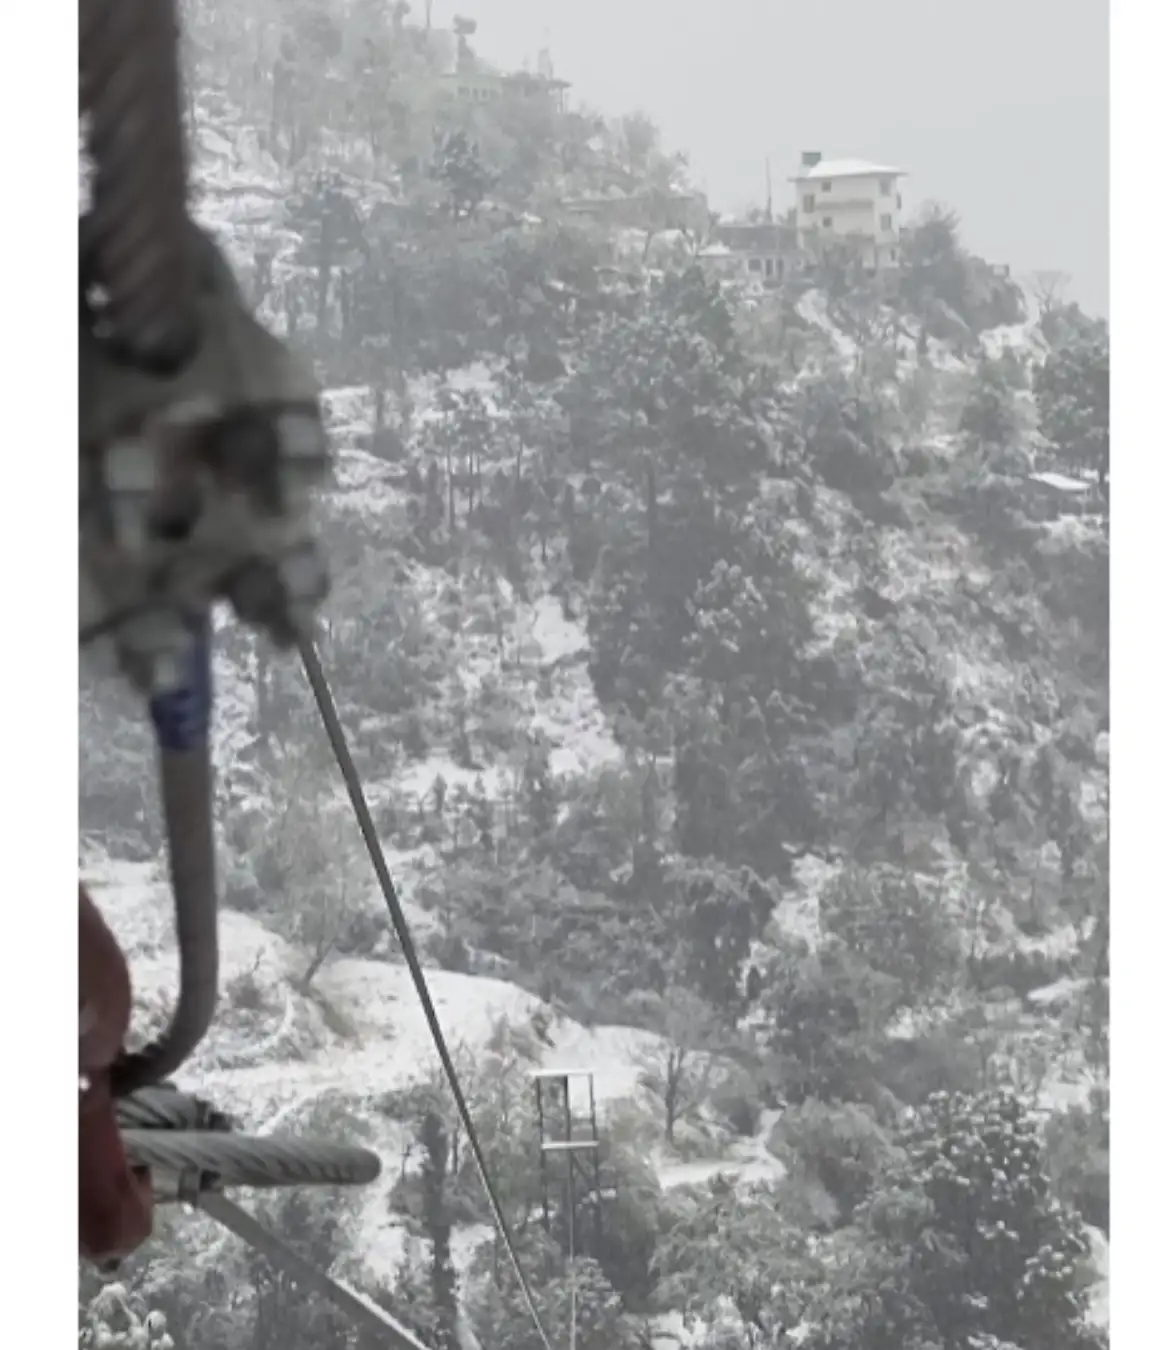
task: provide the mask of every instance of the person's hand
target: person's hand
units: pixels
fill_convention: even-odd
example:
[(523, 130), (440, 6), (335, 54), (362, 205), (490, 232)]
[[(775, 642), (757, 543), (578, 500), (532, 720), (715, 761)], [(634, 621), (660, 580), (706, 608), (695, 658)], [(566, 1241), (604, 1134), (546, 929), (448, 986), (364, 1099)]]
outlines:
[(153, 1211), (149, 1174), (131, 1169), (126, 1158), (109, 1089), (109, 1069), (121, 1049), (128, 1028), (131, 1005), (129, 971), (119, 946), (83, 887), (79, 887), (79, 1067), (81, 1083), (79, 1118), (79, 1246), (81, 1255), (101, 1265), (126, 1256), (151, 1235)]
[(115, 1109), (104, 1077), (92, 1083), (82, 1095), (79, 1122), (79, 1249), (82, 1256), (100, 1266), (127, 1257), (151, 1236), (153, 1207), (149, 1173), (129, 1168), (117, 1125)]

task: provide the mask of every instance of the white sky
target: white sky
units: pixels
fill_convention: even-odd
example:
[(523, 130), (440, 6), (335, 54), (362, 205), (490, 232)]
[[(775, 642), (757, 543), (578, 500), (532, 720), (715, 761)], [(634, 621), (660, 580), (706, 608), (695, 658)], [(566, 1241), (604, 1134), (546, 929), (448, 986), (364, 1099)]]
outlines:
[[(776, 206), (788, 205), (788, 180), (803, 149), (891, 161), (907, 171), (907, 207), (933, 197), (958, 210), (969, 246), (992, 261), (1008, 262), (1018, 276), (1040, 268), (1069, 272), (1080, 303), (1100, 313), (1108, 306), (1108, 0), (668, 0), (433, 0), (433, 21), (445, 26), (456, 13), (479, 20), (476, 48), (490, 60), (517, 66), (548, 42), (558, 73), (573, 83), (572, 95), (610, 116), (642, 108), (662, 127), (668, 145), (688, 152), (695, 175), (717, 209), (731, 211), (764, 197), (764, 160), (771, 158)], [(425, 0), (414, 0), (414, 17), (422, 17)]]

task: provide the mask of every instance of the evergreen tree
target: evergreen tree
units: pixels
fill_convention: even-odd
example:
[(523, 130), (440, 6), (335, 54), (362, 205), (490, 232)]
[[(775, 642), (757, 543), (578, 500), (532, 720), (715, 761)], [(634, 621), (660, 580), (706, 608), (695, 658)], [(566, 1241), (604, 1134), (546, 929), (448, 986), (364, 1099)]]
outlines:
[(1110, 385), (1110, 351), (1108, 327), (1081, 319), (1067, 332), (1036, 374), (1035, 391), (1042, 432), (1053, 447), (1060, 463), (1071, 472), (1093, 472), (1104, 487), (1109, 465)]
[(895, 1140), (903, 1156), (860, 1213), (857, 1236), (857, 1258), (828, 1276), (826, 1317), (813, 1325), (807, 1344), (815, 1350), (845, 1350), (862, 1343), (869, 1350), (894, 1350), (898, 1345), (965, 1350), (980, 1342), (1025, 1346), (1032, 1350), (1103, 1350), (1105, 1340), (1086, 1323), (1089, 1245), (1081, 1217), (1053, 1199), (1038, 1128), (1015, 1097), (1001, 1092), (975, 1095), (938, 1094), (909, 1116)]

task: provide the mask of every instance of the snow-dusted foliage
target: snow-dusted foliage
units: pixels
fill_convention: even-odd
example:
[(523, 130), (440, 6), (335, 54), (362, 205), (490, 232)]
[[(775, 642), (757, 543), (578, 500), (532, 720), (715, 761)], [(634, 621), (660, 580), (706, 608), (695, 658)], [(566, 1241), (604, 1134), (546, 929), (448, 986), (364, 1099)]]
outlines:
[[(335, 580), (320, 645), (505, 1210), (559, 1346), (577, 1309), (577, 1345), (586, 1348), (1064, 1350), (1096, 1344), (1108, 1228), (1108, 331), (1054, 298), (1031, 320), (1018, 288), (964, 248), (958, 220), (940, 207), (907, 226), (903, 267), (871, 276), (845, 253), (799, 259), (775, 285), (743, 287), (703, 270), (686, 171), (648, 121), (565, 109), (544, 75), (506, 80), (478, 57), (474, 23), (427, 24), (423, 6), (335, 0), (188, 1), (189, 112), (200, 216), (221, 235), (261, 316), (316, 363), (337, 463), (320, 521)], [(407, 1319), (431, 1345), (528, 1350), (534, 1333), (492, 1236), (491, 1215), (300, 671), (227, 625), (217, 633), (218, 813), (224, 884), (222, 1011), (185, 1078), (253, 1128), (363, 1140), (385, 1158), (383, 1181), (356, 1196), (297, 1195), (262, 1210), (293, 1242)], [(158, 1237), (82, 1314), (85, 1349), (299, 1350), (360, 1340), (327, 1310), (196, 1218), (165, 1214)], [(174, 962), (148, 728), (123, 692), (88, 676), (82, 696), (82, 868), (132, 959), (137, 1028), (158, 1027), (174, 991)], [(591, 1070), (600, 1126), (600, 1225), (582, 1181), (570, 1263), (562, 1170), (542, 1186), (533, 1069)], [(500, 94), (459, 100), (460, 83)]]

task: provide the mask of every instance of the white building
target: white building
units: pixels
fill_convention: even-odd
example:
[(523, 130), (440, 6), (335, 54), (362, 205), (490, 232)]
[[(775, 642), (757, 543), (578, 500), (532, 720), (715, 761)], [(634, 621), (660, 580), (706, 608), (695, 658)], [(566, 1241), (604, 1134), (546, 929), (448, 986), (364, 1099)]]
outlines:
[(881, 268), (897, 264), (902, 202), (898, 184), (905, 171), (889, 166), (854, 159), (824, 160), (819, 152), (804, 152), (800, 172), (791, 180), (796, 186), (796, 224), (801, 248), (815, 249), (836, 241), (858, 248), (867, 266)]

